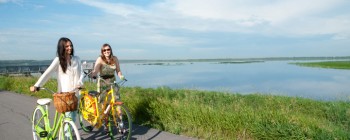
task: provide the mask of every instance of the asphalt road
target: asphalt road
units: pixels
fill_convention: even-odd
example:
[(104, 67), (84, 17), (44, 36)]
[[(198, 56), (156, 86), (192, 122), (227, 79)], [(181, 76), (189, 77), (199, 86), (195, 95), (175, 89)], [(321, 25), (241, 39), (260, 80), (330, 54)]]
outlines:
[[(31, 118), (32, 112), (36, 106), (36, 102), (37, 98), (32, 97), (7, 91), (0, 91), (0, 140), (28, 140), (33, 139), (32, 135), (31, 124)], [(166, 132), (141, 126), (133, 125), (132, 139), (136, 140), (195, 140), (189, 137), (176, 135)], [(91, 133), (87, 133), (82, 131), (79, 124), (77, 126), (83, 139), (88, 140), (105, 140), (110, 139), (104, 134), (103, 134), (101, 130), (95, 130)], [(51, 109), (50, 116), (52, 120), (54, 116), (52, 115), (54, 111), (53, 103), (50, 105)]]

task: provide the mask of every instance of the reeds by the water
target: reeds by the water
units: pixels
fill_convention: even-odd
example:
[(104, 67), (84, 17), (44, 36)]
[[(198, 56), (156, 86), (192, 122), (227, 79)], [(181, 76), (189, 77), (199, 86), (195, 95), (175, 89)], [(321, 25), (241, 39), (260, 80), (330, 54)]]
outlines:
[(324, 61), (320, 62), (303, 62), (291, 63), (294, 64), (301, 66), (316, 67), (325, 68), (342, 69), (350, 69), (350, 61)]
[[(154, 88), (126, 87), (121, 89), (122, 100), (124, 101), (131, 112), (135, 123), (137, 124), (155, 128), (177, 134), (184, 135), (201, 139), (350, 139), (350, 105), (349, 101), (319, 101), (294, 97), (288, 97), (258, 94), (242, 95), (235, 93), (229, 93), (181, 89), (176, 90), (165, 87)], [(34, 85), (37, 79), (34, 77), (0, 77), (0, 89), (12, 91), (23, 94), (40, 97), (51, 97), (50, 93), (43, 91), (34, 94), (29, 92), (29, 86)], [(57, 84), (55, 80), (51, 80), (44, 86), (55, 91)], [(96, 90), (95, 83), (90, 83), (86, 82), (85, 87), (90, 90)]]

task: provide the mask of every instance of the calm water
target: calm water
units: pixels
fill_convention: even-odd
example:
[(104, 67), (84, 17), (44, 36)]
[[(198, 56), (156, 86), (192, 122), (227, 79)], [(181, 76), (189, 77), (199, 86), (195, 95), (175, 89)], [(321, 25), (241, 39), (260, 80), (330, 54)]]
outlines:
[(167, 65), (142, 65), (145, 63), (121, 63), (121, 68), (128, 81), (125, 86), (156, 87), (165, 86), (173, 88), (180, 88), (221, 91), (244, 94), (256, 93), (280, 95), (304, 97), (320, 100), (350, 100), (350, 70), (345, 70), (329, 69), (305, 67), (289, 64), (288, 63), (294, 61), (264, 61), (266, 62), (233, 64), (221, 64), (214, 62), (202, 62), (166, 63)]

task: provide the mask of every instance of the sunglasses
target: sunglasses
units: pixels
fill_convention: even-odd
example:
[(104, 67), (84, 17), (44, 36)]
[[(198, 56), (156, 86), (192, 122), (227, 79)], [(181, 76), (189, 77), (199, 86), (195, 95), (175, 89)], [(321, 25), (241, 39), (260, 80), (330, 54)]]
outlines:
[(103, 49), (103, 52), (110, 51), (112, 49)]

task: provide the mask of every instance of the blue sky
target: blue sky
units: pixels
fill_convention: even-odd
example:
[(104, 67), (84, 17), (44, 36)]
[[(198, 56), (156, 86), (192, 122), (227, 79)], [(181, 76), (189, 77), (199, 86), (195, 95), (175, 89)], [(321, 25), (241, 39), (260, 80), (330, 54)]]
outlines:
[(57, 42), (60, 37), (67, 37), (72, 40), (75, 48), (75, 54), (85, 60), (93, 60), (97, 58), (102, 44), (109, 43), (113, 49), (113, 53), (117, 55), (119, 59), (187, 59), (210, 58), (238, 58), (281, 57), (346, 56), (350, 56), (350, 0), (344, 0), (203, 0), (74, 0), (0, 0), (0, 60), (16, 60), (20, 59), (41, 60), (53, 59), (55, 55)]

